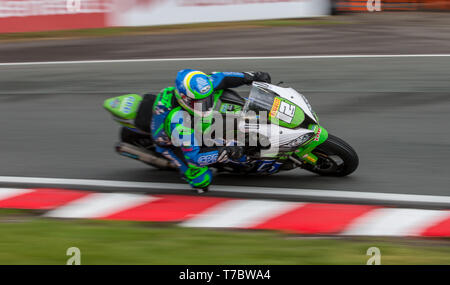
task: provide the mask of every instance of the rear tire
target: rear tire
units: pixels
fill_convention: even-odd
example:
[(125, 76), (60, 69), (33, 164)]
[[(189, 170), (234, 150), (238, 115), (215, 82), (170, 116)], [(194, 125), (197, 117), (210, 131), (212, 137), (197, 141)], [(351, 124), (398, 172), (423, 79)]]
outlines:
[(328, 139), (323, 143), (315, 148), (312, 153), (319, 157), (317, 164), (315, 165), (306, 164), (303, 169), (305, 169), (323, 176), (337, 176), (339, 177), (348, 175), (354, 172), (357, 168), (359, 164), (359, 159), (357, 154), (353, 148), (343, 140), (333, 135), (329, 134)]
[(125, 127), (122, 127), (120, 131), (120, 137), (121, 141), (130, 144), (140, 147), (146, 148), (153, 146), (153, 141), (151, 137), (151, 136), (135, 132)]

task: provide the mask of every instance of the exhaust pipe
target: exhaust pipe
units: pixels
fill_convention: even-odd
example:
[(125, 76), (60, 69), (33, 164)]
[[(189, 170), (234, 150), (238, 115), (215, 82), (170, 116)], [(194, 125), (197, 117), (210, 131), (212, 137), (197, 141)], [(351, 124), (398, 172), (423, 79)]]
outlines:
[(149, 151), (143, 149), (127, 143), (120, 142), (115, 145), (116, 152), (122, 155), (133, 159), (138, 160), (156, 167), (162, 169), (177, 169), (176, 165), (172, 162), (166, 159), (157, 156), (153, 154)]

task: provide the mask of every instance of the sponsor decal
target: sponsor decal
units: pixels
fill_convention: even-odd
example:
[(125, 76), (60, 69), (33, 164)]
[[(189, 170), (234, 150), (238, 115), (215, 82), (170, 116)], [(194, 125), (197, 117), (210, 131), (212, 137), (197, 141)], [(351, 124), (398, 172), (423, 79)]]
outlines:
[(281, 101), (277, 96), (274, 100), (270, 113), (270, 117), (272, 118), (276, 117), (278, 110), (280, 106)]
[(313, 163), (317, 162), (316, 161), (316, 159), (308, 154), (306, 154), (302, 157), (308, 160)]
[(229, 112), (229, 104), (223, 103), (220, 108), (220, 112), (223, 113), (227, 113), (228, 110)]
[(208, 85), (204, 87), (202, 87), (200, 91), (202, 92), (200, 93), (208, 93), (210, 91), (211, 87)]
[(198, 164), (202, 166), (204, 165), (208, 165), (213, 163), (217, 161), (218, 157), (218, 153), (211, 153), (213, 154), (208, 154), (200, 156), (197, 161)]
[(123, 101), (120, 108), (120, 111), (126, 114), (129, 114), (132, 110), (132, 108), (134, 104), (135, 98), (132, 96), (128, 96), (130, 97), (126, 97)]
[(198, 87), (198, 90), (202, 93), (208, 93), (210, 91), (211, 87), (209, 83), (206, 79), (203, 78), (198, 76), (195, 80)]
[(224, 114), (229, 113), (233, 113), (233, 114), (237, 113), (241, 111), (241, 106), (232, 104), (224, 103), (223, 102), (220, 108), (220, 112)]
[(319, 128), (315, 137), (313, 140), (315, 141), (319, 141), (320, 136), (322, 128), (319, 127)]
[(244, 77), (243, 73), (239, 72), (222, 72), (223, 75), (228, 76)]
[(281, 100), (280, 98), (276, 97), (274, 100), (270, 113), (270, 118), (277, 118), (287, 123), (291, 123), (295, 113), (296, 107), (293, 105)]

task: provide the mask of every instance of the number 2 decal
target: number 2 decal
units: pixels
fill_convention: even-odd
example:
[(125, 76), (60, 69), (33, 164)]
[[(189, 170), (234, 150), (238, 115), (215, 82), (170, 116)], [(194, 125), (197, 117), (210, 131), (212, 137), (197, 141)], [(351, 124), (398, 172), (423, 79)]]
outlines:
[(289, 116), (289, 117), (293, 117), (295, 112), (295, 107), (292, 105), (285, 102), (281, 102), (281, 104), (279, 110), (280, 112)]
[(288, 123), (291, 123), (295, 113), (295, 106), (292, 105), (283, 101), (281, 103), (277, 114), (276, 117)]

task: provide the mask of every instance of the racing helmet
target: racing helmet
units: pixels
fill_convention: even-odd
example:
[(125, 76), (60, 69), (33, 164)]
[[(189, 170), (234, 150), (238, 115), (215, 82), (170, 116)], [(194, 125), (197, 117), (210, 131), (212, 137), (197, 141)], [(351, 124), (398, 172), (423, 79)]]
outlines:
[(185, 69), (178, 72), (175, 82), (176, 86), (176, 91), (175, 93), (178, 103), (191, 114), (203, 117), (207, 117), (212, 113), (214, 105), (213, 85), (208, 75), (202, 72), (190, 69)]

